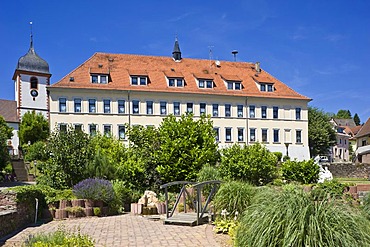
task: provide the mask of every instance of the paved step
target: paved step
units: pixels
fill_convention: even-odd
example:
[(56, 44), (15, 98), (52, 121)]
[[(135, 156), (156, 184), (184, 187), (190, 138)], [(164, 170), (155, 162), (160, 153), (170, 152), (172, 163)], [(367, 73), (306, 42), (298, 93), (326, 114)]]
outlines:
[(18, 181), (28, 181), (28, 175), (27, 170), (26, 170), (24, 161), (20, 159), (21, 160), (12, 160), (12, 165), (16, 175)]

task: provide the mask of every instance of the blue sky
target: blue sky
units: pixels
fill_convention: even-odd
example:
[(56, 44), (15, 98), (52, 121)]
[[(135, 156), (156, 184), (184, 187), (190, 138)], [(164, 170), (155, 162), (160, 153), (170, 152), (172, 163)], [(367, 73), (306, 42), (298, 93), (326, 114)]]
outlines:
[(313, 99), (310, 105), (335, 113), (340, 109), (349, 109), (353, 115), (357, 112), (364, 123), (370, 115), (370, 14), (370, 1), (348, 1), (340, 0), (312, 1), (308, 0), (228, 1), (145, 1), (115, 1), (111, 0), (97, 1), (14, 0), (0, 2), (0, 45), (1, 49), (0, 70), (0, 99), (14, 99), (14, 85), (12, 78), (18, 59), (28, 51), (30, 31), (29, 21), (33, 22), (34, 45), (37, 53), (49, 63), (52, 75), (51, 82), (56, 82), (90, 57), (94, 52), (101, 52), (171, 56), (175, 37), (177, 33), (183, 57), (209, 59), (209, 47), (212, 47), (212, 58), (220, 60), (233, 60), (231, 51), (235, 49), (239, 51), (237, 61), (255, 62), (260, 60), (262, 68), (300, 93)]

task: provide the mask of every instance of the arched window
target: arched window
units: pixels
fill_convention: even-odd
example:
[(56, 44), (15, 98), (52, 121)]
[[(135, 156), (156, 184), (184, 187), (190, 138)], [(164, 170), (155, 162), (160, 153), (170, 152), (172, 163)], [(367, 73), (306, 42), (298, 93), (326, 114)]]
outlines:
[(31, 89), (37, 89), (38, 87), (38, 79), (35, 77), (31, 77), (30, 81), (31, 87)]

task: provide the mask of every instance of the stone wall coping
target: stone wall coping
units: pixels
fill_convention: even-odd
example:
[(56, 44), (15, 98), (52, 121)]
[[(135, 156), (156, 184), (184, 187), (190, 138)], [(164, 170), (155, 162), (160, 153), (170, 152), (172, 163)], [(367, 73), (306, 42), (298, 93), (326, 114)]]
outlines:
[(0, 211), (0, 216), (3, 216), (11, 214), (17, 213), (17, 210), (7, 210), (5, 211)]

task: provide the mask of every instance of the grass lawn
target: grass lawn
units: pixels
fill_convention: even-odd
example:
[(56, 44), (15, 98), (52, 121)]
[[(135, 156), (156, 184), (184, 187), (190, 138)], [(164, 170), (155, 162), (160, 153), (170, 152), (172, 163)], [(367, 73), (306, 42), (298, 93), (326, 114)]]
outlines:
[(353, 178), (339, 177), (335, 177), (339, 182), (343, 183), (347, 183), (364, 184), (370, 184), (370, 180), (366, 178)]

